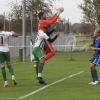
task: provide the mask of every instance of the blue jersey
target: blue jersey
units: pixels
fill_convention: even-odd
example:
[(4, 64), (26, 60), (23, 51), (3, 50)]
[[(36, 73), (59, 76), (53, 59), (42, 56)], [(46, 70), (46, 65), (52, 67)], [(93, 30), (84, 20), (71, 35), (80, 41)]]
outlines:
[[(94, 37), (93, 42), (94, 47), (96, 48), (100, 48), (100, 37), (96, 37), (98, 38)], [(94, 56), (95, 57), (97, 57), (97, 59), (100, 55), (100, 51), (95, 51)]]
[[(100, 48), (100, 37), (99, 37), (95, 39), (95, 42), (94, 47), (96, 48)], [(100, 55), (100, 51), (96, 51), (95, 54)]]
[[(95, 51), (95, 54), (94, 52), (93, 56), (91, 60), (91, 63), (96, 65), (99, 66), (100, 66), (100, 51)], [(93, 37), (93, 46), (96, 48), (100, 48), (100, 37)]]
[(94, 47), (96, 43), (95, 44), (96, 37), (93, 37), (92, 40)]

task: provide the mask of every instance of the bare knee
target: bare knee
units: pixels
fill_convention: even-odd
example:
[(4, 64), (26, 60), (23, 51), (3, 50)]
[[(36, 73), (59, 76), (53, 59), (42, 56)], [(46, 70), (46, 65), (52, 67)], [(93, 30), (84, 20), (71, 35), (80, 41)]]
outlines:
[(92, 69), (92, 70), (96, 68), (96, 65), (95, 64), (91, 64), (90, 69)]
[(4, 64), (0, 64), (0, 68), (4, 68), (6, 66)]

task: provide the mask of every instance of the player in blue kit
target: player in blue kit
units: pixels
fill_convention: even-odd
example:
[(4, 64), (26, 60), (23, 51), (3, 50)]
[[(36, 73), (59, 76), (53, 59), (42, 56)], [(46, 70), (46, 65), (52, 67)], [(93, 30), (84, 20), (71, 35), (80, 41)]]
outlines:
[(96, 66), (100, 66), (100, 29), (99, 28), (95, 30), (94, 33), (93, 43), (89, 46), (90, 50), (94, 51), (93, 56), (91, 60), (91, 64), (90, 68), (91, 70), (92, 82), (88, 83), (92, 85), (97, 85), (99, 83), (98, 76), (96, 68)]

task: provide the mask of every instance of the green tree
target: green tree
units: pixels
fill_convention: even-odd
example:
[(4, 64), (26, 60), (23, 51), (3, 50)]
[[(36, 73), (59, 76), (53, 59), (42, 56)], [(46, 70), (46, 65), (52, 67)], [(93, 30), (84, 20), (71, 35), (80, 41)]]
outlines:
[(84, 20), (91, 23), (91, 24), (95, 26), (96, 24), (100, 25), (100, 0), (83, 0), (83, 2), (80, 6), (80, 7), (83, 12), (84, 16)]
[[(50, 1), (51, 2), (54, 0), (49, 0), (47, 3), (46, 0), (26, 0), (26, 22), (27, 26), (28, 26), (26, 30), (29, 32), (29, 28), (31, 25), (30, 21), (30, 17), (32, 16), (33, 22), (33, 31), (37, 31), (37, 25), (38, 21), (37, 16), (38, 12), (43, 11), (43, 12), (47, 12), (48, 16), (51, 12), (51, 9), (50, 9), (52, 5), (50, 5)], [(15, 27), (17, 24), (17, 29), (15, 30), (19, 29), (21, 29), (21, 28), (20, 24), (22, 23), (22, 5), (18, 5), (18, 4), (12, 2), (11, 9), (12, 7), (11, 14), (12, 16), (12, 20), (15, 20), (12, 22), (16, 22), (16, 23)], [(19, 26), (20, 28), (18, 28)], [(22, 30), (18, 30), (20, 31)]]
[(91, 33), (91, 29), (92, 27), (90, 23), (86, 23), (82, 22), (83, 23), (74, 23), (72, 26), (72, 32), (78, 34), (78, 33), (82, 33), (88, 35)]

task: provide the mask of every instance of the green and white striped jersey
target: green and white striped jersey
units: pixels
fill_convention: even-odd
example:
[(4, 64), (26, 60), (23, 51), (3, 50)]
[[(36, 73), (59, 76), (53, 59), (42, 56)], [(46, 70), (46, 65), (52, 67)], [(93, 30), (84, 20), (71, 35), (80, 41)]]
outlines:
[(49, 36), (41, 30), (39, 30), (37, 36), (35, 40), (34, 47), (41, 47), (42, 48), (45, 40), (49, 39)]
[(0, 51), (3, 52), (8, 52), (9, 51), (8, 44), (8, 37), (12, 35), (12, 32), (10, 32), (0, 31)]

